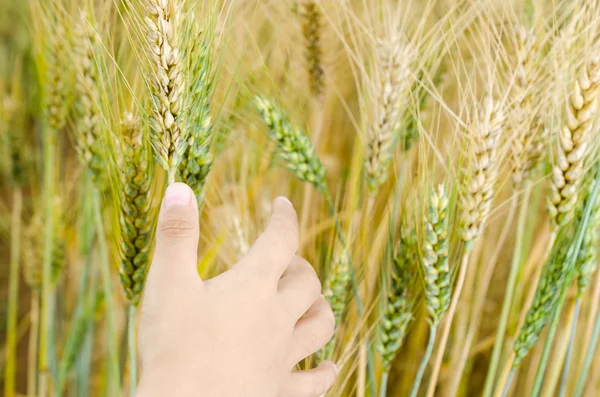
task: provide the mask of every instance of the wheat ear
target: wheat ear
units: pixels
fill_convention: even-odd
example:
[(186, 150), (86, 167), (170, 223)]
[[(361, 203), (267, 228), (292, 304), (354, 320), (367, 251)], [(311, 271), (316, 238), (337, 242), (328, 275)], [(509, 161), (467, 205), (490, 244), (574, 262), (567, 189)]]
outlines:
[(212, 128), (210, 114), (210, 99), (212, 84), (211, 68), (212, 66), (210, 50), (207, 39), (200, 29), (194, 24), (192, 44), (186, 63), (189, 71), (189, 83), (190, 91), (188, 95), (186, 112), (188, 116), (184, 127), (189, 130), (185, 135), (189, 136), (187, 147), (179, 165), (179, 169), (182, 180), (192, 188), (198, 200), (200, 200), (204, 185), (212, 165), (212, 156), (210, 150), (210, 146), (212, 135)]
[(513, 88), (513, 115), (515, 132), (511, 142), (512, 160), (513, 164), (512, 179), (516, 186), (520, 185), (538, 165), (542, 159), (549, 139), (549, 129), (544, 123), (535, 102), (537, 98), (533, 91), (536, 84), (537, 71), (536, 64), (537, 50), (534, 33), (520, 24), (516, 29), (516, 66), (515, 71), (516, 75), (515, 84)]
[(437, 331), (437, 327), (442, 317), (450, 306), (452, 294), (451, 276), (448, 258), (448, 199), (443, 185), (440, 186), (430, 194), (429, 203), (424, 222), (425, 228), (424, 235), (422, 265), (425, 294), (425, 302), (430, 318), (430, 332), (427, 347), (414, 381), (410, 396), (416, 397), (418, 393), (424, 373), (432, 353)]
[(553, 224), (556, 228), (565, 225), (571, 218), (578, 200), (579, 186), (583, 173), (583, 163), (587, 153), (590, 142), (591, 132), (594, 123), (598, 118), (597, 114), (598, 108), (598, 98), (600, 91), (600, 52), (596, 52), (580, 69), (567, 105), (564, 123), (559, 133), (557, 163), (553, 168), (552, 173), (551, 194), (548, 201), (548, 210)]
[(151, 212), (151, 199), (150, 190), (152, 179), (151, 170), (146, 147), (140, 124), (132, 113), (126, 113), (123, 118), (121, 132), (123, 143), (122, 152), (123, 156), (120, 177), (121, 188), (120, 211), (120, 217), (119, 221), (121, 236), (119, 248), (120, 263), (119, 272), (121, 283), (127, 298), (134, 306), (138, 305), (143, 288), (150, 258), (149, 253), (151, 245), (151, 233), (153, 225), (153, 218)]
[(77, 115), (75, 122), (74, 135), (75, 147), (81, 161), (92, 173), (94, 181), (101, 190), (105, 186), (105, 170), (103, 157), (102, 136), (103, 123), (101, 117), (99, 106), (100, 95), (99, 90), (99, 70), (97, 66), (98, 46), (95, 30), (82, 12), (74, 30), (74, 49), (73, 53), (75, 72), (75, 108)]
[(275, 142), (277, 147), (276, 156), (280, 159), (287, 169), (294, 173), (298, 179), (309, 183), (319, 190), (326, 191), (326, 170), (320, 161), (312, 144), (310, 139), (304, 131), (294, 126), (285, 112), (270, 100), (264, 97), (258, 96), (255, 99), (255, 104), (267, 128), (270, 139)]
[(388, 169), (393, 156), (393, 150), (399, 139), (399, 133), (410, 87), (408, 68), (414, 55), (410, 46), (398, 37), (391, 40), (382, 41), (377, 52), (375, 63), (375, 98), (367, 133), (365, 148), (365, 173), (367, 185), (371, 194), (375, 194), (381, 184), (386, 181), (388, 174)]
[(302, 30), (305, 43), (305, 60), (307, 65), (309, 80), (310, 91), (315, 97), (319, 97), (323, 92), (325, 87), (324, 80), (324, 73), (322, 61), (323, 56), (322, 43), (322, 16), (319, 7), (314, 0), (303, 0), (299, 5), (299, 9), (302, 20)]
[(504, 121), (503, 116), (491, 96), (486, 96), (483, 101), (479, 119), (473, 134), (473, 158), (467, 169), (466, 184), (463, 189), (460, 201), (461, 210), (462, 238), (469, 249), (475, 239), (481, 235), (491, 208), (498, 171), (498, 157), (497, 148)]
[[(598, 253), (599, 249), (598, 245), (600, 241), (600, 199), (596, 199), (592, 206), (591, 215), (585, 232), (583, 236), (582, 244), (577, 255), (576, 264), (576, 272), (578, 292), (578, 298), (582, 298), (583, 295), (588, 286), (592, 276), (598, 268)], [(583, 210), (586, 206), (587, 202), (590, 198), (591, 183), (587, 183), (586, 196), (578, 210), (578, 223), (580, 223), (583, 214)], [(591, 182), (594, 178), (587, 178)]]
[(381, 320), (380, 335), (378, 348), (382, 356), (382, 363), (384, 371), (388, 372), (408, 330), (408, 326), (413, 318), (412, 312), (414, 305), (415, 292), (413, 287), (417, 272), (413, 271), (417, 262), (416, 250), (416, 239), (413, 231), (408, 231), (400, 239), (394, 259), (390, 286), (388, 291), (384, 314)]
[(170, 182), (174, 182), (174, 176), (185, 150), (187, 143), (187, 137), (182, 129), (182, 114), (184, 110), (184, 101), (186, 86), (181, 42), (182, 10), (182, 3), (178, 0), (147, 0), (146, 5), (147, 14), (144, 19), (146, 28), (149, 56), (153, 67), (150, 81), (152, 97), (150, 123), (151, 121), (151, 141), (154, 151), (155, 158), (159, 165), (169, 173)]

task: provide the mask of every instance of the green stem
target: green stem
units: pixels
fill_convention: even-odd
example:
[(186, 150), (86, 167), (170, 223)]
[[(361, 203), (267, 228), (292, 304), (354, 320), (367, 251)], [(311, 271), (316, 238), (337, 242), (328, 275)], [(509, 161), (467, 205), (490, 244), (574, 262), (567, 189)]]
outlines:
[(101, 264), (100, 268), (103, 281), (102, 286), (105, 300), (106, 314), (107, 339), (108, 359), (108, 385), (109, 395), (120, 395), (119, 358), (117, 344), (117, 336), (114, 317), (112, 291), (110, 269), (110, 265), (104, 231), (100, 193), (96, 190), (95, 199), (95, 218), (97, 230), (98, 244)]
[(6, 345), (6, 365), (4, 369), (4, 395), (7, 397), (15, 397), (16, 358), (17, 332), (18, 312), (18, 305), (20, 262), (22, 199), (22, 192), (20, 186), (15, 186), (13, 196), (11, 227), (9, 291), (7, 314)]
[(568, 378), (568, 374), (574, 346), (574, 341), (580, 309), (581, 302), (581, 298), (578, 298), (575, 304), (574, 313), (569, 341), (568, 348), (566, 356), (562, 374), (560, 387), (559, 392), (559, 397), (564, 397)]
[(176, 169), (172, 169), (167, 172), (167, 180), (168, 186), (173, 185), (171, 184), (175, 183), (175, 175), (177, 170)]
[(39, 322), (40, 303), (39, 290), (36, 286), (31, 292), (30, 319), (30, 326), (28, 346), (27, 382), (27, 397), (35, 397), (37, 390), (37, 372), (38, 350)]
[[(345, 250), (348, 249), (339, 220), (336, 213), (332, 198), (327, 188), (326, 187), (321, 189), (326, 201), (330, 213), (334, 220), (334, 224), (337, 237)], [(376, 397), (376, 387), (374, 363), (374, 357), (372, 349), (370, 345), (368, 336), (365, 335), (364, 342), (367, 348), (367, 370), (371, 395)], [(354, 294), (354, 299), (356, 303), (358, 315), (359, 317), (363, 315), (364, 309), (362, 301), (360, 297), (360, 293), (355, 273), (355, 269), (349, 254), (348, 256), (351, 281)]]
[(510, 371), (505, 384), (501, 397), (505, 397), (507, 396), (510, 389), (511, 384), (513, 379), (516, 372), (517, 366), (513, 366)]
[(129, 375), (130, 397), (134, 397), (135, 395), (137, 384), (137, 362), (136, 339), (135, 337), (136, 333), (136, 315), (137, 311), (135, 306), (131, 303), (128, 308), (128, 344), (129, 366)]
[(44, 224), (41, 299), (40, 332), (38, 369), (39, 381), (39, 395), (44, 396), (52, 395), (49, 383), (49, 348), (51, 343), (50, 338), (54, 326), (53, 321), (53, 302), (55, 286), (52, 280), (52, 262), (54, 239), (54, 188), (55, 146), (56, 132), (52, 128), (48, 128), (43, 132), (44, 140), (43, 147), (44, 153), (43, 176), (43, 201), (45, 205)]
[(410, 397), (416, 397), (418, 393), (422, 380), (425, 371), (431, 356), (435, 342), (436, 337), (437, 323), (431, 323), (430, 330), (428, 342), (425, 353), (420, 365), (411, 390)]
[(592, 335), (589, 346), (587, 346), (585, 358), (583, 364), (582, 370), (579, 377), (574, 397), (581, 397), (583, 394), (585, 388), (586, 382), (593, 360), (595, 357), (595, 353), (600, 335), (600, 315), (597, 315), (594, 324)]
[(387, 395), (387, 386), (389, 373), (388, 371), (384, 371), (382, 374), (381, 378), (380, 387), (380, 391), (379, 396), (382, 397), (386, 397)]
[[(502, 351), (503, 344), (516, 285), (521, 263), (523, 244), (523, 237), (527, 218), (528, 200), (524, 200), (521, 205), (519, 212), (517, 231), (511, 266), (501, 313), (501, 315), (496, 333), (492, 356), (486, 378), (483, 397), (490, 397), (493, 390), (497, 370)], [(517, 200), (518, 195), (514, 194), (512, 200)]]

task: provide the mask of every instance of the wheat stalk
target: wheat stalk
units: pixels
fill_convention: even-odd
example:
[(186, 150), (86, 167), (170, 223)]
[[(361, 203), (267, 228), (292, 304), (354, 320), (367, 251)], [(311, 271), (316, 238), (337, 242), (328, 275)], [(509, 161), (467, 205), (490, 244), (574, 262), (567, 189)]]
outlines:
[(321, 96), (325, 88), (323, 64), (322, 35), (322, 16), (319, 7), (314, 0), (303, 0), (299, 5), (299, 12), (302, 19), (302, 30), (305, 43), (305, 60), (307, 65), (309, 80), (310, 91), (316, 97)]
[(74, 128), (76, 150), (82, 162), (92, 173), (94, 181), (102, 191), (105, 183), (105, 171), (102, 141), (102, 132), (103, 124), (99, 106), (100, 94), (99, 90), (101, 78), (97, 62), (98, 50), (98, 42), (95, 30), (86, 17), (84, 13), (80, 13), (80, 18), (74, 29), (74, 43), (73, 58), (75, 70), (75, 91), (76, 97), (75, 108), (77, 116)]
[(277, 145), (276, 156), (284, 163), (286, 168), (296, 175), (297, 178), (312, 185), (317, 189), (324, 192), (327, 190), (326, 181), (326, 170), (317, 156), (314, 147), (306, 133), (293, 125), (285, 112), (270, 100), (264, 97), (258, 96), (255, 99), (255, 104), (268, 131), (269, 136)]
[(169, 173), (170, 182), (174, 182), (174, 175), (184, 154), (187, 143), (187, 137), (182, 129), (182, 114), (184, 110), (184, 99), (187, 87), (185, 76), (181, 35), (182, 15), (182, 3), (178, 0), (147, 0), (145, 5), (147, 14), (144, 18), (147, 36), (148, 52), (153, 67), (150, 81), (152, 98), (150, 122), (151, 126), (151, 140), (154, 150), (155, 158), (159, 165)]
[(565, 225), (573, 215), (574, 208), (577, 203), (579, 194), (579, 186), (583, 173), (583, 162), (586, 156), (590, 142), (591, 130), (597, 117), (598, 105), (598, 96), (600, 92), (600, 52), (596, 52), (580, 69), (567, 105), (564, 123), (559, 133), (557, 163), (553, 168), (552, 173), (551, 194), (548, 200), (548, 211), (554, 226), (559, 227)]
[(461, 192), (460, 204), (461, 210), (462, 238), (469, 250), (472, 245), (473, 241), (481, 235), (491, 208), (498, 171), (498, 155), (497, 148), (504, 121), (503, 115), (491, 96), (486, 96), (481, 106), (480, 116), (473, 135), (473, 157), (465, 176), (466, 183)]
[(410, 87), (408, 67), (414, 56), (412, 48), (399, 37), (394, 37), (389, 40), (381, 41), (376, 55), (375, 66), (376, 73), (374, 77), (375, 91), (374, 107), (372, 110), (368, 128), (365, 146), (365, 173), (367, 185), (370, 192), (374, 195), (387, 178), (389, 165), (393, 157), (393, 150), (399, 139), (399, 133)]
[(152, 180), (151, 167), (148, 161), (148, 157), (143, 135), (139, 122), (132, 113), (125, 113), (122, 122), (121, 136), (123, 140), (123, 157), (120, 172), (121, 194), (119, 223), (121, 234), (119, 249), (120, 263), (119, 272), (121, 283), (127, 298), (134, 306), (138, 305), (143, 288), (150, 259), (149, 254), (151, 246), (151, 236), (153, 224), (153, 218), (151, 212), (151, 196), (149, 192)]
[(187, 109), (188, 119), (184, 126), (188, 131), (185, 135), (189, 136), (187, 147), (179, 165), (179, 169), (182, 180), (192, 188), (199, 202), (201, 194), (213, 160), (210, 151), (210, 146), (212, 135), (212, 124), (210, 116), (210, 97), (212, 85), (211, 67), (212, 63), (210, 51), (206, 38), (194, 22), (192, 32), (192, 41), (190, 55), (186, 60), (189, 72), (189, 88)]
[(417, 261), (415, 249), (416, 245), (415, 236), (412, 231), (408, 231), (400, 239), (394, 259), (390, 285), (387, 296), (384, 313), (381, 320), (380, 335), (378, 348), (382, 356), (382, 364), (385, 372), (389, 372), (392, 363), (406, 335), (409, 324), (413, 318), (414, 296), (413, 284), (417, 273), (414, 270), (414, 265)]

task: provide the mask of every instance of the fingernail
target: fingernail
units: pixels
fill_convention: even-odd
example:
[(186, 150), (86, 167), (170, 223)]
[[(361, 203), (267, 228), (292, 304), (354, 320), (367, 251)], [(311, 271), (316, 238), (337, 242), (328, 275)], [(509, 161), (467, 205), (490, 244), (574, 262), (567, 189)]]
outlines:
[(285, 202), (292, 206), (293, 206), (293, 205), (289, 199), (287, 197), (283, 196), (280, 196), (276, 198), (276, 200), (280, 200)]
[(191, 199), (191, 195), (190, 188), (186, 185), (182, 183), (175, 183), (167, 187), (164, 198), (164, 204), (165, 208), (176, 206), (186, 206), (190, 204)]

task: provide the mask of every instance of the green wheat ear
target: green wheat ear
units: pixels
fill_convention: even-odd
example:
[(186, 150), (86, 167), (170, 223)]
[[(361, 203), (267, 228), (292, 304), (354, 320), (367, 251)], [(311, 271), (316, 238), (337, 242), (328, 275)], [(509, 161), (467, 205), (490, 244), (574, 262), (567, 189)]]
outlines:
[(213, 80), (211, 51), (208, 40), (200, 29), (198, 25), (192, 21), (192, 37), (191, 50), (185, 60), (189, 73), (190, 92), (188, 93), (186, 114), (188, 122), (182, 126), (189, 131), (184, 134), (189, 136), (186, 150), (179, 166), (179, 170), (182, 180), (192, 188), (199, 202), (200, 201), (205, 182), (211, 168), (213, 159), (210, 150), (213, 129), (210, 114), (210, 104)]
[(388, 372), (395, 357), (401, 346), (408, 329), (409, 323), (413, 320), (414, 294), (413, 286), (417, 273), (414, 269), (417, 263), (416, 246), (416, 236), (410, 231), (405, 235), (401, 236), (393, 262), (390, 287), (388, 291), (384, 314), (381, 320), (380, 335), (378, 349), (382, 356), (382, 363), (384, 370)]
[(287, 115), (282, 108), (276, 105), (270, 100), (261, 96), (255, 96), (255, 104), (267, 129), (268, 135), (272, 141), (276, 142), (276, 155), (286, 168), (296, 175), (297, 178), (312, 185), (317, 189), (322, 191), (326, 191), (326, 170), (320, 161), (312, 144), (306, 133), (302, 130), (294, 126)]
[(120, 280), (126, 296), (134, 305), (138, 304), (144, 285), (150, 259), (149, 254), (151, 247), (151, 236), (153, 225), (153, 218), (151, 212), (151, 200), (150, 189), (152, 181), (152, 169), (140, 124), (133, 114), (127, 112), (122, 119), (122, 164), (120, 178), (121, 191), (119, 224), (121, 233), (121, 241), (119, 247), (120, 266), (119, 270)]

